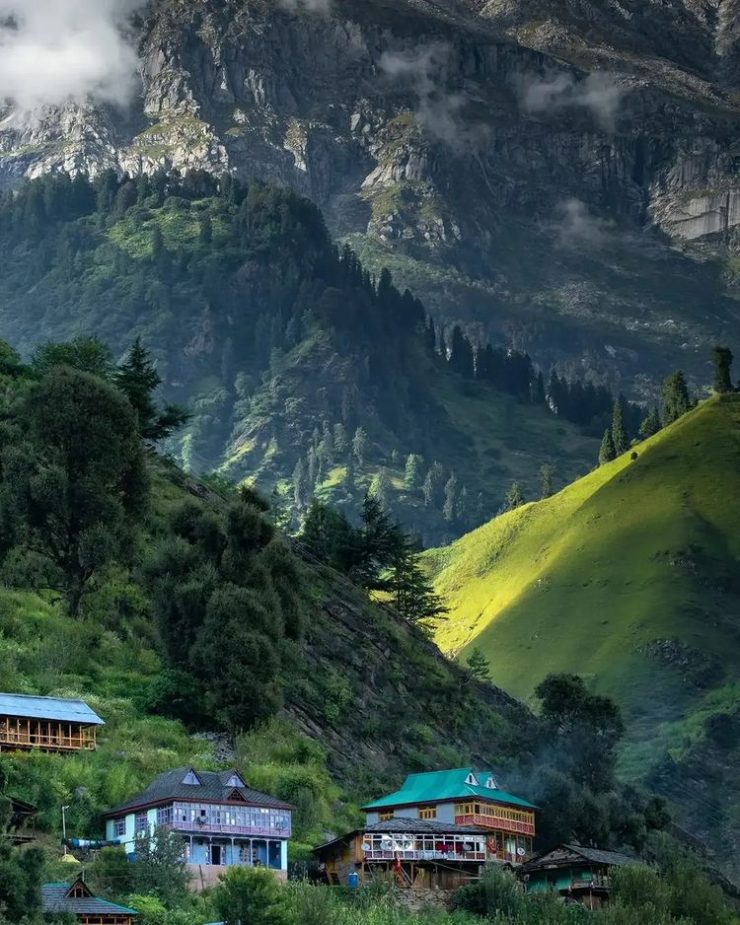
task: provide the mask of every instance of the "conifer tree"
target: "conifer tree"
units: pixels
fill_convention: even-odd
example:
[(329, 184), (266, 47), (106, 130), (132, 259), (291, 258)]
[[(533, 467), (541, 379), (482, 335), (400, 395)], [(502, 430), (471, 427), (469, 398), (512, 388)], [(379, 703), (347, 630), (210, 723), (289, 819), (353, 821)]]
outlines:
[(153, 395), (161, 383), (161, 379), (157, 372), (148, 350), (143, 346), (141, 339), (137, 337), (129, 351), (127, 357), (114, 374), (114, 382), (118, 389), (125, 394), (137, 414), (140, 434), (145, 440), (156, 442), (169, 436), (188, 420), (189, 415), (182, 407), (169, 404), (162, 409), (158, 408)]
[(731, 375), (731, 369), (734, 358), (731, 349), (717, 345), (712, 352), (712, 356), (714, 364), (714, 391), (719, 394), (728, 393), (734, 391)]
[(521, 488), (518, 482), (514, 480), (506, 496), (505, 503), (505, 510), (510, 511), (514, 510), (525, 503), (525, 497)]
[(675, 421), (691, 409), (692, 405), (684, 375), (681, 370), (676, 370), (664, 380), (661, 391), (662, 409), (662, 421), (664, 426)]
[(452, 472), (445, 486), (445, 498), (442, 511), (444, 519), (447, 523), (453, 523), (457, 518), (458, 492), (458, 481), (454, 472)]
[(491, 678), (490, 673), (490, 665), (488, 660), (483, 653), (481, 649), (476, 647), (473, 650), (467, 660), (467, 666), (471, 674), (478, 680), (482, 682), (490, 682)]
[(625, 421), (625, 402), (624, 397), (620, 394), (614, 402), (612, 420), (611, 433), (615, 454), (620, 455), (628, 449), (629, 443)]
[(359, 426), (356, 430), (352, 443), (353, 454), (358, 466), (362, 467), (364, 464), (368, 441), (367, 434), (363, 427)]
[(413, 491), (421, 487), (423, 483), (423, 458), (417, 454), (409, 454), (406, 460), (404, 474), (404, 485), (409, 491)]
[(306, 505), (308, 498), (308, 490), (305, 467), (302, 458), (297, 462), (293, 472), (292, 481), (293, 487), (294, 501), (297, 508), (302, 509)]
[(645, 439), (649, 438), (661, 430), (660, 416), (657, 408), (651, 408), (650, 410), (641, 423), (639, 431), (640, 435)]
[(392, 487), (391, 481), (386, 467), (382, 467), (375, 476), (372, 481), (370, 491), (373, 497), (377, 500), (384, 511), (389, 510), (390, 506)]
[(553, 493), (553, 488), (554, 468), (550, 463), (546, 463), (541, 466), (540, 471), (542, 481), (541, 484), (541, 498), (544, 499), (551, 497)]
[(615, 459), (616, 457), (616, 453), (611, 431), (611, 428), (607, 428), (603, 437), (599, 453), (599, 464), (603, 465)]

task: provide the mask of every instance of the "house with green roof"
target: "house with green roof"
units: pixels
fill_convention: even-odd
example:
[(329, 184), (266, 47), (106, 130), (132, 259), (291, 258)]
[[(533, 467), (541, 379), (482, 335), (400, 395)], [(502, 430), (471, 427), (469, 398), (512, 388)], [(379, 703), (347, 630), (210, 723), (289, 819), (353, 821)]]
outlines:
[(536, 806), (525, 799), (502, 789), (494, 772), (465, 768), (409, 774), (400, 789), (374, 800), (362, 807), (367, 817), (362, 828), (317, 847), (314, 852), (324, 869), (329, 883), (343, 883), (356, 873), (362, 881), (382, 874), (394, 878), (400, 886), (451, 889), (478, 877), (486, 864), (497, 863), (519, 866), (532, 856)]

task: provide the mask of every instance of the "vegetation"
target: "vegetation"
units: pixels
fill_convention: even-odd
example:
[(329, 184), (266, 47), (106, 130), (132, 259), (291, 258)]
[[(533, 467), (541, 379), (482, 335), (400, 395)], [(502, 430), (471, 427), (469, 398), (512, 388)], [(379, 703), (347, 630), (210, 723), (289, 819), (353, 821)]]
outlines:
[[(116, 385), (128, 395), (146, 441), (167, 440), (165, 445), (190, 472), (218, 469), (232, 480), (246, 479), (270, 495), (285, 524), (297, 529), (314, 497), (340, 506), (356, 522), (366, 491), (379, 488), (388, 512), (429, 542), (451, 538), (486, 520), (501, 506), (508, 484), (518, 479), (530, 495), (539, 487), (539, 466), (555, 451), (561, 459), (564, 479), (582, 473), (594, 454), (594, 437), (582, 437), (572, 419), (594, 434), (592, 417), (610, 413), (610, 393), (573, 383), (571, 402), (547, 402), (543, 381), (527, 356), (501, 347), (473, 345), (459, 329), (437, 330), (419, 300), (395, 287), (387, 271), (373, 279), (348, 247), (337, 254), (316, 208), (288, 191), (191, 172), (184, 179), (162, 175), (134, 180), (104, 173), (91, 185), (82, 177), (47, 176), (0, 198), (0, 332), (33, 359), (37, 371), (60, 361), (105, 378), (112, 356), (88, 339), (93, 332), (110, 348), (116, 361), (130, 352), (116, 372)], [(161, 377), (164, 404), (151, 406), (152, 388)], [(411, 454), (420, 473), (405, 481), (405, 462)], [(428, 472), (438, 481), (430, 496), (423, 489)]]
[[(738, 821), (737, 733), (736, 630), (732, 618), (740, 603), (736, 564), (740, 551), (739, 510), (735, 479), (740, 452), (740, 398), (726, 394), (707, 401), (641, 444), (637, 460), (625, 454), (546, 500), (507, 513), (447, 548), (426, 555), (437, 591), (450, 608), (448, 620), (438, 626), (436, 636), (443, 648), (467, 654), (478, 648), (489, 661), (495, 681), (517, 696), (530, 699), (547, 672), (579, 673), (595, 693), (612, 696), (623, 709), (627, 732), (619, 750), (622, 773), (630, 779), (643, 780), (678, 804), (681, 824), (708, 832), (727, 871), (736, 871), (735, 859), (723, 850)], [(694, 776), (706, 781), (701, 801), (695, 801)]]

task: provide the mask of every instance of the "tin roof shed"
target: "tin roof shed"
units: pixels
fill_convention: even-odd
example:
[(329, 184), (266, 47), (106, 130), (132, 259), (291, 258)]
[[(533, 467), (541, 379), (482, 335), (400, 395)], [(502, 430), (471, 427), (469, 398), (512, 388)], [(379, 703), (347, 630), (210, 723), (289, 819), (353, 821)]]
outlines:
[(60, 721), (90, 726), (104, 725), (104, 721), (84, 702), (80, 700), (37, 696), (21, 694), (0, 693), (0, 716)]

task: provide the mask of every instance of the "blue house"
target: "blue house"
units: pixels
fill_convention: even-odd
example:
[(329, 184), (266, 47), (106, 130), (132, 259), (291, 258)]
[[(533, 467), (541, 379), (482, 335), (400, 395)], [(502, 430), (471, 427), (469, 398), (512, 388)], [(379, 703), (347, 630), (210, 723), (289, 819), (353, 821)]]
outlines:
[(189, 866), (194, 888), (199, 889), (215, 884), (226, 868), (233, 865), (260, 866), (272, 870), (283, 880), (287, 875), (287, 846), (291, 833), (291, 806), (273, 797), (249, 788), (237, 770), (220, 772), (200, 771), (186, 767), (162, 773), (143, 791), (106, 813), (106, 839), (122, 844), (130, 858), (134, 859), (136, 838), (162, 827), (182, 835), (186, 859)]

